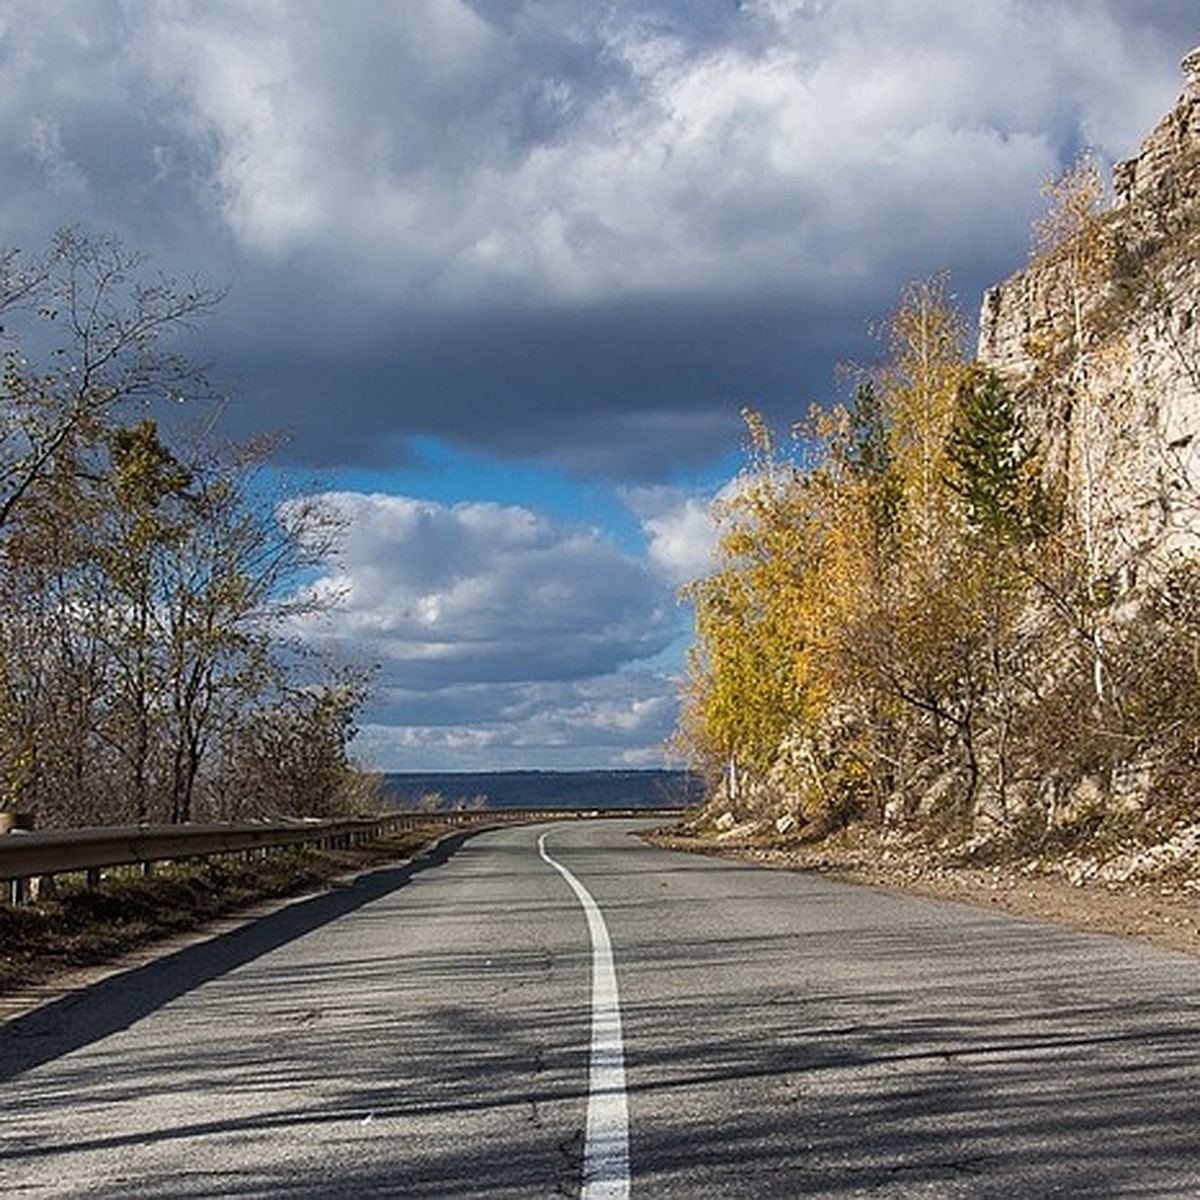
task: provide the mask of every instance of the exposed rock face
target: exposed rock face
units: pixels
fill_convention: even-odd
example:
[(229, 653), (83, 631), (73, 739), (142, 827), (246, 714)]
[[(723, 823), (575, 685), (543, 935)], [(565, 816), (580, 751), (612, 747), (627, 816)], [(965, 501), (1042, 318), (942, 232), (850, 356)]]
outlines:
[[(1185, 57), (1186, 90), (1134, 157), (1114, 169), (1114, 205), (1103, 221), (1111, 254), (1100, 277), (1081, 289), (1068, 253), (1048, 254), (985, 295), (980, 321), (979, 358), (1002, 373), (1018, 390), (1045, 458), (1047, 478), (1064, 492), (1067, 506), (1081, 523), (1090, 523), (1098, 567), (1116, 583), (1127, 588), (1139, 575), (1156, 574), (1173, 556), (1200, 548), (1200, 49)], [(1063, 338), (1078, 301), (1082, 339)]]

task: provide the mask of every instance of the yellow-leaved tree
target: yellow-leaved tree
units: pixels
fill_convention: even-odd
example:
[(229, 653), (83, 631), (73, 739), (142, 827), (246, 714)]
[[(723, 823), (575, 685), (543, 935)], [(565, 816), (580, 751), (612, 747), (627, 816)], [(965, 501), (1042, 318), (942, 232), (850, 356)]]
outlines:
[(1025, 538), (1027, 460), (1022, 431), (999, 381), (971, 366), (964, 353), (965, 325), (940, 277), (910, 284), (885, 329), (889, 361), (860, 377), (851, 405), (812, 416), (784, 454), (760, 418), (750, 413), (751, 453), (747, 467), (717, 509), (722, 528), (715, 571), (690, 588), (697, 624), (682, 739), (694, 758), (726, 781), (722, 797), (746, 812), (789, 807), (815, 832), (863, 813), (882, 818), (891, 800), (935, 805), (950, 822), (972, 821), (1001, 715), (1011, 713), (1012, 647), (1022, 585), (1009, 549)]
[(746, 411), (751, 444), (748, 465), (713, 510), (721, 532), (714, 572), (685, 589), (695, 607), (696, 639), (691, 655), (683, 729), (686, 752), (711, 775), (725, 774), (727, 796), (734, 805), (747, 804), (777, 762), (792, 731), (811, 720), (820, 702), (813, 686), (814, 631), (804, 619), (806, 586), (815, 572), (810, 481), (794, 465), (778, 454), (773, 436), (756, 413)]

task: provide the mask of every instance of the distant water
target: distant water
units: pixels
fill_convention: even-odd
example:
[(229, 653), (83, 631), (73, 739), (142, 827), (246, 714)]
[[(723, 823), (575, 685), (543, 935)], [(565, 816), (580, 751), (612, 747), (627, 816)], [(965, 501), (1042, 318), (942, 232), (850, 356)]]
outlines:
[(389, 773), (384, 776), (385, 803), (407, 808), (417, 806), (425, 797), (441, 796), (441, 807), (452, 808), (482, 805), (492, 809), (521, 808), (631, 808), (684, 807), (699, 803), (704, 793), (700, 777), (684, 771), (658, 770), (624, 771), (523, 771), (476, 773)]

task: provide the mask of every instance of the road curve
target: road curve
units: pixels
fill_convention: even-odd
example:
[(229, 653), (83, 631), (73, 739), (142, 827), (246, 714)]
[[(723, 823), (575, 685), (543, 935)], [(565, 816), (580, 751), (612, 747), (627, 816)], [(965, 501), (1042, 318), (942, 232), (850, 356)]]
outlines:
[(1187, 1196), (1200, 1193), (1200, 962), (1164, 951), (941, 902), (663, 851), (635, 839), (636, 822), (597, 821), (494, 830), (466, 840), (445, 862), (424, 870), (388, 869), (22, 1017), (0, 1028), (0, 1189), (6, 1197), (415, 1196), (423, 1197), (580, 1195), (584, 1163), (593, 1000), (590, 919), (566, 879), (537, 850), (541, 834), (547, 852), (594, 900), (608, 932), (620, 999), (632, 1195), (652, 1197), (945, 1196)]

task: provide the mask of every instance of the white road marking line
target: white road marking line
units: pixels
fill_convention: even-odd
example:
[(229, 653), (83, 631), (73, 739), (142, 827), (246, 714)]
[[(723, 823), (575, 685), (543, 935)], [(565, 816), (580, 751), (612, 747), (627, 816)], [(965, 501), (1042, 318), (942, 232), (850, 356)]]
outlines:
[(545, 833), (537, 839), (541, 859), (558, 871), (572, 889), (585, 912), (592, 943), (592, 1025), (589, 1082), (589, 1096), (581, 1200), (622, 1200), (630, 1194), (628, 1115), (619, 993), (610, 939), (602, 913), (589, 892), (568, 869), (552, 858), (545, 848)]

